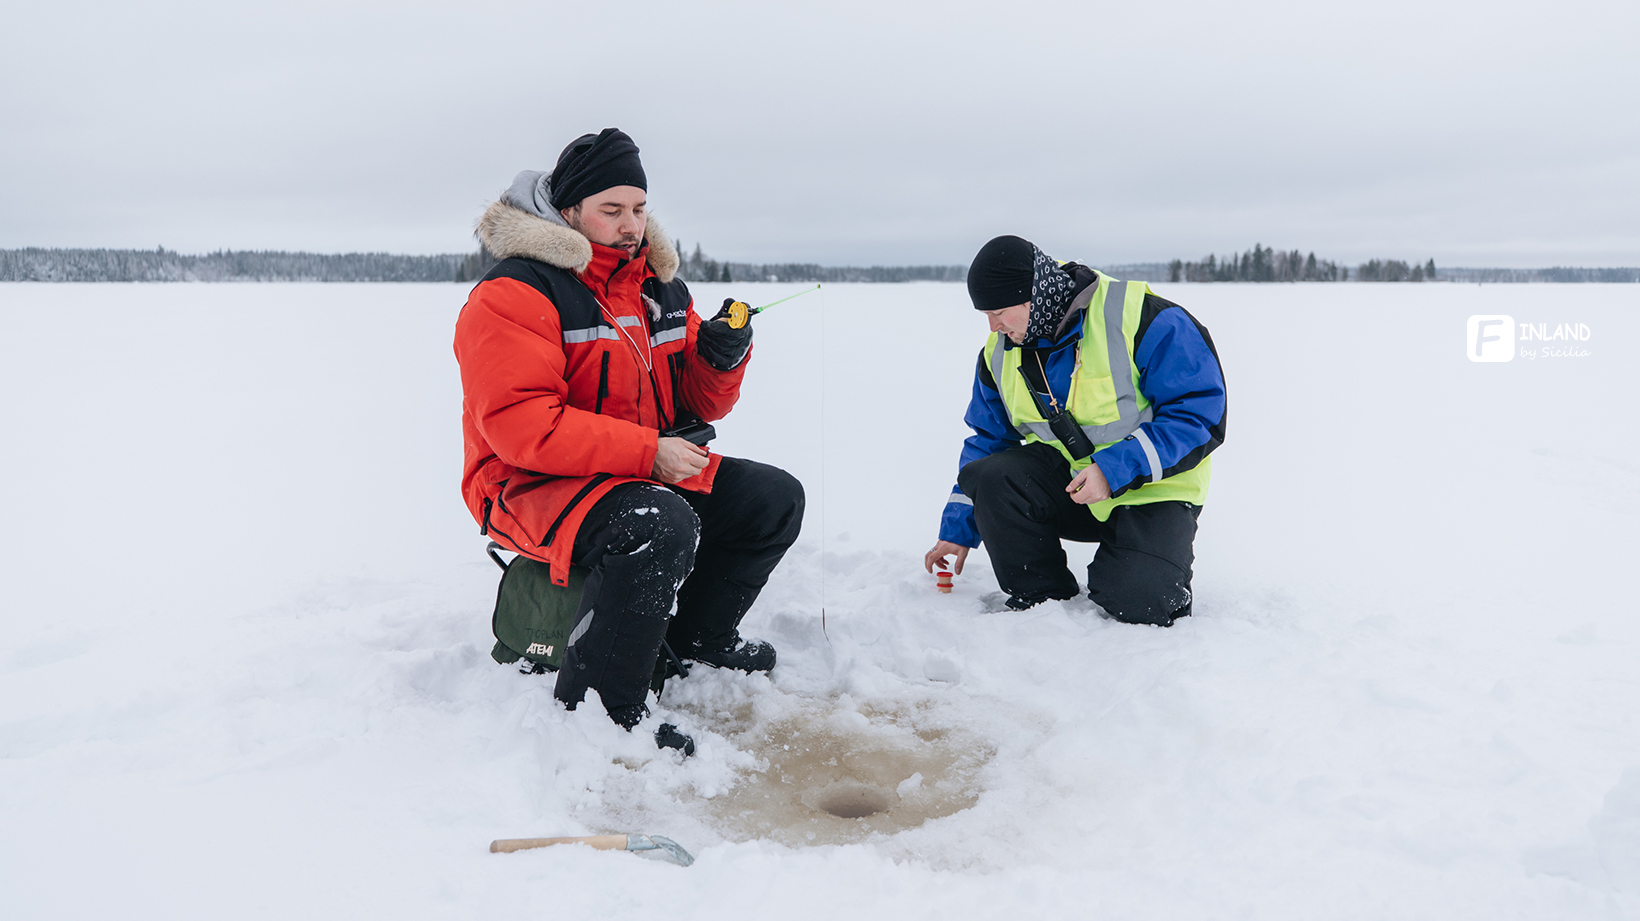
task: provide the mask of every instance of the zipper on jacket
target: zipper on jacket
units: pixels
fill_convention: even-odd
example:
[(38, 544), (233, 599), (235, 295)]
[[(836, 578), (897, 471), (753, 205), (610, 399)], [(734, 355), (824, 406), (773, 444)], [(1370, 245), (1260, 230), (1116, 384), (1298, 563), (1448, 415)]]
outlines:
[(571, 512), (586, 496), (605, 481), (613, 477), (613, 474), (601, 473), (595, 475), (582, 487), (562, 510), (548, 530), (540, 545), (542, 547), (550, 547), (560, 527)]
[(672, 401), (675, 414), (679, 403), (679, 395), (681, 391), (681, 353), (675, 352), (667, 356), (671, 372), (672, 394)]
[[(481, 536), (498, 536), (511, 545), (514, 551), (523, 554), (524, 550), (520, 544), (507, 533), (493, 526), (490, 520), (492, 510), (498, 503), (505, 512), (504, 503), (499, 503), (499, 496), (496, 502), (486, 497), (483, 504), (483, 521), (481, 529)], [(502, 480), (503, 489), (506, 481)]]
[(608, 378), (610, 359), (610, 352), (606, 349), (602, 354), (600, 376), (596, 399), (595, 413), (600, 414), (602, 405), (609, 392)]

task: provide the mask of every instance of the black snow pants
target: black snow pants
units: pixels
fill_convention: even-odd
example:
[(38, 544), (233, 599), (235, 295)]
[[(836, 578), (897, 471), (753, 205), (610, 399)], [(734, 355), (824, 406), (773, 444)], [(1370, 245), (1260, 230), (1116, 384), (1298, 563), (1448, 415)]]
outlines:
[(1065, 490), (1072, 478), (1068, 462), (1050, 445), (1035, 443), (1002, 451), (966, 464), (959, 473), (959, 487), (974, 503), (976, 525), (1002, 589), (1015, 597), (1069, 599), (1079, 592), (1060, 539), (1100, 544), (1087, 570), (1090, 597), (1112, 617), (1123, 622), (1165, 625), (1190, 613), (1193, 546), (1201, 506), (1176, 501), (1116, 507), (1107, 522), (1099, 522), (1085, 506), (1076, 504)]
[(731, 646), (738, 640), (738, 626), (788, 548), (798, 537), (805, 506), (801, 483), (781, 469), (747, 460), (723, 457), (710, 495), (639, 483), (622, 484), (609, 492), (590, 510), (576, 536), (571, 561), (590, 570), (555, 688), (555, 697), (573, 707), (583, 700), (587, 688), (596, 688), (607, 711), (630, 711), (644, 703), (663, 638), (682, 656), (695, 649)]

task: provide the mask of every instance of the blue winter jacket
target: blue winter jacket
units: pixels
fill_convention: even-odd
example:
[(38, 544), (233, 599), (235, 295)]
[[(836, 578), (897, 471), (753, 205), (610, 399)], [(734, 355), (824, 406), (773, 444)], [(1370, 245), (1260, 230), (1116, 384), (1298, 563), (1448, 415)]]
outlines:
[[(1141, 425), (1156, 449), (1166, 477), (1192, 468), (1224, 441), (1226, 393), (1221, 366), (1208, 331), (1183, 308), (1152, 293), (1146, 297), (1135, 339), (1135, 359), (1139, 372), (1139, 389), (1153, 405), (1154, 419)], [(975, 432), (964, 441), (958, 470), (970, 462), (1023, 443), (1023, 436), (1012, 426), (982, 348), (965, 422)], [(1150, 481), (1151, 467), (1138, 440), (1129, 437), (1093, 455), (1115, 498)], [(1039, 340), (1030, 346), (1038, 350), (1052, 391), (1067, 394), (1082, 334), (1082, 321), (1072, 318), (1068, 330), (1058, 341)], [(955, 484), (942, 516), (939, 539), (974, 548), (980, 544), (972, 503)], [(1005, 349), (1017, 348), (1005, 339)]]

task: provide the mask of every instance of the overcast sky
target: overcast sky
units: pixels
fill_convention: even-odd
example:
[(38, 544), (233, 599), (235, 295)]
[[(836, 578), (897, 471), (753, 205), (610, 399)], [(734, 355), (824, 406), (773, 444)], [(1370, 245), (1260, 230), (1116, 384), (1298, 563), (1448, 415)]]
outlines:
[(1350, 263), (1381, 257), (1475, 266), (1640, 265), (1640, 2), (1517, 2), (963, 3), (610, 3), (124, 2), (8, 3), (0, 33), (0, 246), (467, 252), (474, 220), (519, 169), (547, 169), (574, 135), (618, 125), (642, 147), (653, 211), (671, 235), (720, 259), (844, 264), (965, 263), (991, 235), (1018, 232), (1056, 256), (1100, 265), (1227, 253), (1261, 243)]

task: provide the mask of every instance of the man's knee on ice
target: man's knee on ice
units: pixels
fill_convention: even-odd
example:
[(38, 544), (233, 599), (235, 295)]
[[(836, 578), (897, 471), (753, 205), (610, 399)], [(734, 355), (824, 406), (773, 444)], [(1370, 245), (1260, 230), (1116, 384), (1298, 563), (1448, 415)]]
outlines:
[(971, 461), (959, 470), (958, 485), (965, 495), (971, 498), (985, 494), (992, 488), (1005, 483), (1014, 466), (1004, 451)]
[(1163, 559), (1132, 550), (1115, 552), (1121, 559), (1096, 560), (1089, 568), (1089, 595), (1110, 617), (1123, 623), (1168, 626), (1177, 618), (1189, 615), (1191, 606), (1190, 575)]

